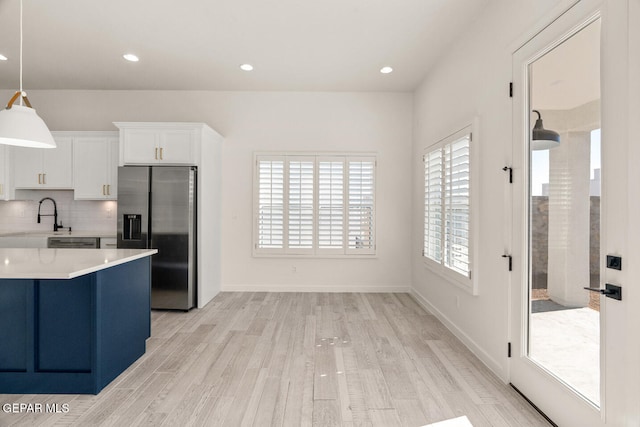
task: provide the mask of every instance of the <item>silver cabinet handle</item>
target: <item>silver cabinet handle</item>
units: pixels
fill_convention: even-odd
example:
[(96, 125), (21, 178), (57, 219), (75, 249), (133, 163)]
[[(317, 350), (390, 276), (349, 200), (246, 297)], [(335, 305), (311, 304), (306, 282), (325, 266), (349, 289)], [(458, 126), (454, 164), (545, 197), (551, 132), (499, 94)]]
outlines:
[(38, 184), (42, 184), (41, 179), (42, 174), (38, 174)]
[(110, 195), (110, 185), (107, 185), (107, 195)]
[(158, 149), (156, 146), (155, 151), (155, 159), (158, 160)]
[(160, 160), (163, 160), (163, 149), (161, 146), (160, 151)]
[(43, 173), (42, 176), (42, 184), (46, 185), (46, 173)]
[(107, 186), (103, 185), (102, 190), (103, 195), (106, 195), (105, 187)]

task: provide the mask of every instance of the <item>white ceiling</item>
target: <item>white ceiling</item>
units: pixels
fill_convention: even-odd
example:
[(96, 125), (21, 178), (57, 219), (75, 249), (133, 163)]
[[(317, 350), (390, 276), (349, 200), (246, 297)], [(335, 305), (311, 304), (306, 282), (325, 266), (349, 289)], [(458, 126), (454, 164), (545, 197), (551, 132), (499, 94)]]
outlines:
[[(433, 64), (490, 0), (193, 0), (186, 1), (165, 0), (24, 0), (24, 89), (102, 89), (245, 90), (341, 91), (411, 91), (417, 86)], [(18, 89), (19, 0), (0, 0), (0, 53), (8, 57), (9, 61), (0, 61), (0, 89)], [(121, 58), (127, 52), (136, 53), (142, 60), (137, 63), (129, 63)], [(245, 73), (238, 68), (241, 63), (252, 63), (256, 69)], [(385, 65), (391, 65), (395, 71), (387, 76), (378, 71)]]
[(597, 20), (586, 27), (532, 64), (532, 95), (533, 109), (547, 110), (569, 110), (583, 105), (600, 98), (600, 47), (601, 21)]

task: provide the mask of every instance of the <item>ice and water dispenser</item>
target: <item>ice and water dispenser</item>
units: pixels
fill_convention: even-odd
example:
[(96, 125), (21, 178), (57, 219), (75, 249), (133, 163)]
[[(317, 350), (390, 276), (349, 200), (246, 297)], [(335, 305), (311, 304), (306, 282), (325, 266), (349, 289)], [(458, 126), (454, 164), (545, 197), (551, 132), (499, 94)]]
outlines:
[(142, 240), (142, 214), (123, 214), (123, 231), (122, 240)]

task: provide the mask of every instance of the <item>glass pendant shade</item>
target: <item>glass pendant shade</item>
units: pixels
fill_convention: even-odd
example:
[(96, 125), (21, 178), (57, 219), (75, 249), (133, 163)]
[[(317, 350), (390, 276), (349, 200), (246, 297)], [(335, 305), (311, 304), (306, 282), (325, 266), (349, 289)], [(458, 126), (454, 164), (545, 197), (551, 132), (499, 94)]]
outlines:
[(544, 128), (540, 113), (536, 110), (532, 110), (538, 114), (538, 118), (536, 122), (532, 131), (531, 148), (533, 150), (542, 150), (554, 148), (560, 145), (560, 135), (555, 131)]
[(15, 105), (0, 111), (0, 144), (39, 148), (55, 148), (56, 144), (51, 134), (44, 121), (39, 117), (34, 109), (26, 106)]

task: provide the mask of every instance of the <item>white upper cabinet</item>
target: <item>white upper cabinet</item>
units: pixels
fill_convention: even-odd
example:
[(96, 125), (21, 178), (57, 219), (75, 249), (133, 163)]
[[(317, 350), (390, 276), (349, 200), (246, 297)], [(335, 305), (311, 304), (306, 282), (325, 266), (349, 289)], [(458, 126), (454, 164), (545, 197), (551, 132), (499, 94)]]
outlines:
[(199, 157), (199, 144), (202, 133), (202, 124), (180, 123), (115, 123), (120, 130), (120, 165), (151, 165), (155, 164), (178, 165), (197, 165)]
[(78, 135), (74, 137), (73, 151), (74, 179), (74, 199), (79, 200), (117, 200), (118, 137), (117, 133), (105, 133), (101, 135), (96, 131), (95, 135), (89, 134)]
[(72, 138), (53, 135), (57, 145), (55, 149), (42, 149), (18, 147), (11, 147), (11, 151), (14, 182), (14, 188), (19, 189), (73, 189), (72, 149), (73, 145)]
[(0, 145), (0, 200), (10, 200), (13, 198), (11, 181), (9, 158), (8, 155), (9, 151), (7, 145)]

